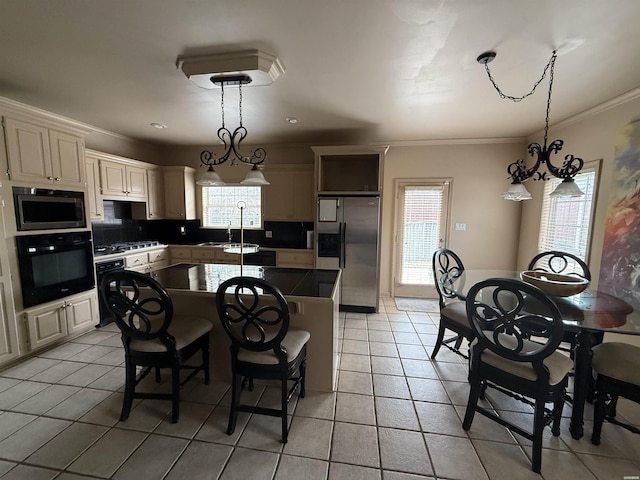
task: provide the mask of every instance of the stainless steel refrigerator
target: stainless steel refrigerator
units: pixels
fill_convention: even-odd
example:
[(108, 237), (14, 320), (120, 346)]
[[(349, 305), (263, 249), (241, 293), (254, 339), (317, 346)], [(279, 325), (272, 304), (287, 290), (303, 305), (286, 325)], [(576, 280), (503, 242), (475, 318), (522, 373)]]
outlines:
[(380, 196), (359, 196), (319, 197), (316, 226), (318, 242), (316, 246), (316, 268), (342, 268), (340, 309), (344, 311), (369, 312), (377, 312), (379, 296), (379, 264)]

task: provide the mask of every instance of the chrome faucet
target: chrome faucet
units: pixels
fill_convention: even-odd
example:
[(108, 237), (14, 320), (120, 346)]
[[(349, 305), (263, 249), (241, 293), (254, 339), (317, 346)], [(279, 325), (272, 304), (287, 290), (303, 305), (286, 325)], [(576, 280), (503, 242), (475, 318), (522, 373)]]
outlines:
[(228, 241), (228, 243), (232, 243), (233, 236), (231, 230), (231, 225), (230, 223), (227, 229)]

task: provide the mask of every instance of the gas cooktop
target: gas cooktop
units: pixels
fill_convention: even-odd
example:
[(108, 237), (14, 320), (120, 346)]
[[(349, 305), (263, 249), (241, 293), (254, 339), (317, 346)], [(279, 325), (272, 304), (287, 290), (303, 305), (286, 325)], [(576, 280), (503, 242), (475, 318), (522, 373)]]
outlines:
[(96, 245), (94, 248), (94, 256), (99, 256), (120, 253), (144, 248), (148, 248), (161, 245), (159, 241), (133, 241), (129, 242), (120, 242), (109, 244)]

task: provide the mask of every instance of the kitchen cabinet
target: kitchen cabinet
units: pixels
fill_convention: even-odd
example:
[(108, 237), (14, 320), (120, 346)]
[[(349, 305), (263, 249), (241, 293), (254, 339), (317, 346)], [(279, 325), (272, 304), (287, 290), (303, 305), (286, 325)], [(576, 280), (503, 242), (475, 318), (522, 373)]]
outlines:
[(190, 167), (175, 166), (177, 167), (163, 167), (165, 198), (165, 218), (174, 219), (182, 219), (187, 220), (196, 218), (195, 195), (195, 169)]
[(146, 169), (142, 166), (130, 164), (115, 160), (107, 160), (101, 157), (100, 162), (100, 171), (101, 185), (103, 198), (110, 199), (121, 199), (147, 201), (147, 174)]
[(147, 273), (156, 269), (165, 267), (169, 265), (169, 255), (168, 248), (163, 248), (151, 251), (128, 253), (124, 256), (125, 266), (126, 269), (140, 272)]
[(165, 203), (164, 194), (164, 177), (161, 168), (157, 167), (151, 167), (147, 169), (148, 192), (147, 213), (147, 219), (160, 219), (164, 217), (164, 207)]
[(12, 181), (30, 186), (35, 185), (55, 186), (55, 188), (84, 189), (86, 180), (84, 152), (84, 141), (82, 137), (73, 133), (51, 128), (31, 122), (5, 117), (3, 122), (5, 131), (9, 176)]
[(314, 264), (314, 254), (313, 250), (289, 249), (276, 249), (276, 265), (279, 267), (304, 268), (313, 268)]
[(263, 213), (265, 221), (313, 221), (314, 217), (313, 198), (313, 168), (309, 165), (287, 165), (272, 167), (265, 173), (270, 184), (263, 187)]
[(191, 249), (191, 258), (194, 263), (216, 263), (216, 250), (222, 250), (221, 248), (213, 247), (204, 247), (195, 247)]
[(87, 196), (88, 202), (87, 202), (90, 218), (93, 221), (101, 221), (104, 217), (104, 212), (100, 182), (100, 172), (99, 161), (97, 157), (90, 155), (86, 155), (85, 158), (86, 163), (87, 185), (88, 194)]
[[(18, 357), (19, 353), (17, 328), (15, 315), (14, 300), (12, 290), (11, 275), (9, 267), (8, 250), (5, 246), (5, 239), (1, 240), (3, 248), (0, 249), (0, 365), (8, 362)], [(0, 222), (2, 219), (3, 213), (0, 209)]]
[(318, 194), (356, 194), (368, 195), (381, 193), (382, 187), (384, 157), (389, 147), (385, 146), (338, 146), (334, 147), (312, 147), (315, 156), (316, 189)]
[(182, 246), (169, 246), (171, 263), (192, 263), (192, 248), (187, 246), (186, 247)]
[(64, 339), (67, 335), (79, 333), (89, 329), (99, 323), (97, 294), (95, 289), (90, 291), (26, 310), (23, 314), (27, 325), (27, 350), (34, 350), (58, 340)]

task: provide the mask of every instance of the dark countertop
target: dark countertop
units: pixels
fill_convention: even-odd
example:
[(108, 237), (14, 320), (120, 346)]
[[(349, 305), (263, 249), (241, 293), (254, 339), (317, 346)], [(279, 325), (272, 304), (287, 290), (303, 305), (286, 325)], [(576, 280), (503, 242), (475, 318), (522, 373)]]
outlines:
[[(330, 298), (340, 270), (321, 270), (317, 269), (268, 267), (244, 265), (242, 271), (243, 275), (264, 279), (278, 287), (285, 296), (293, 296), (323, 298)], [(187, 264), (183, 263), (174, 265), (151, 272), (151, 276), (168, 289), (215, 293), (219, 285), (228, 278), (240, 275), (240, 266), (224, 264)]]

